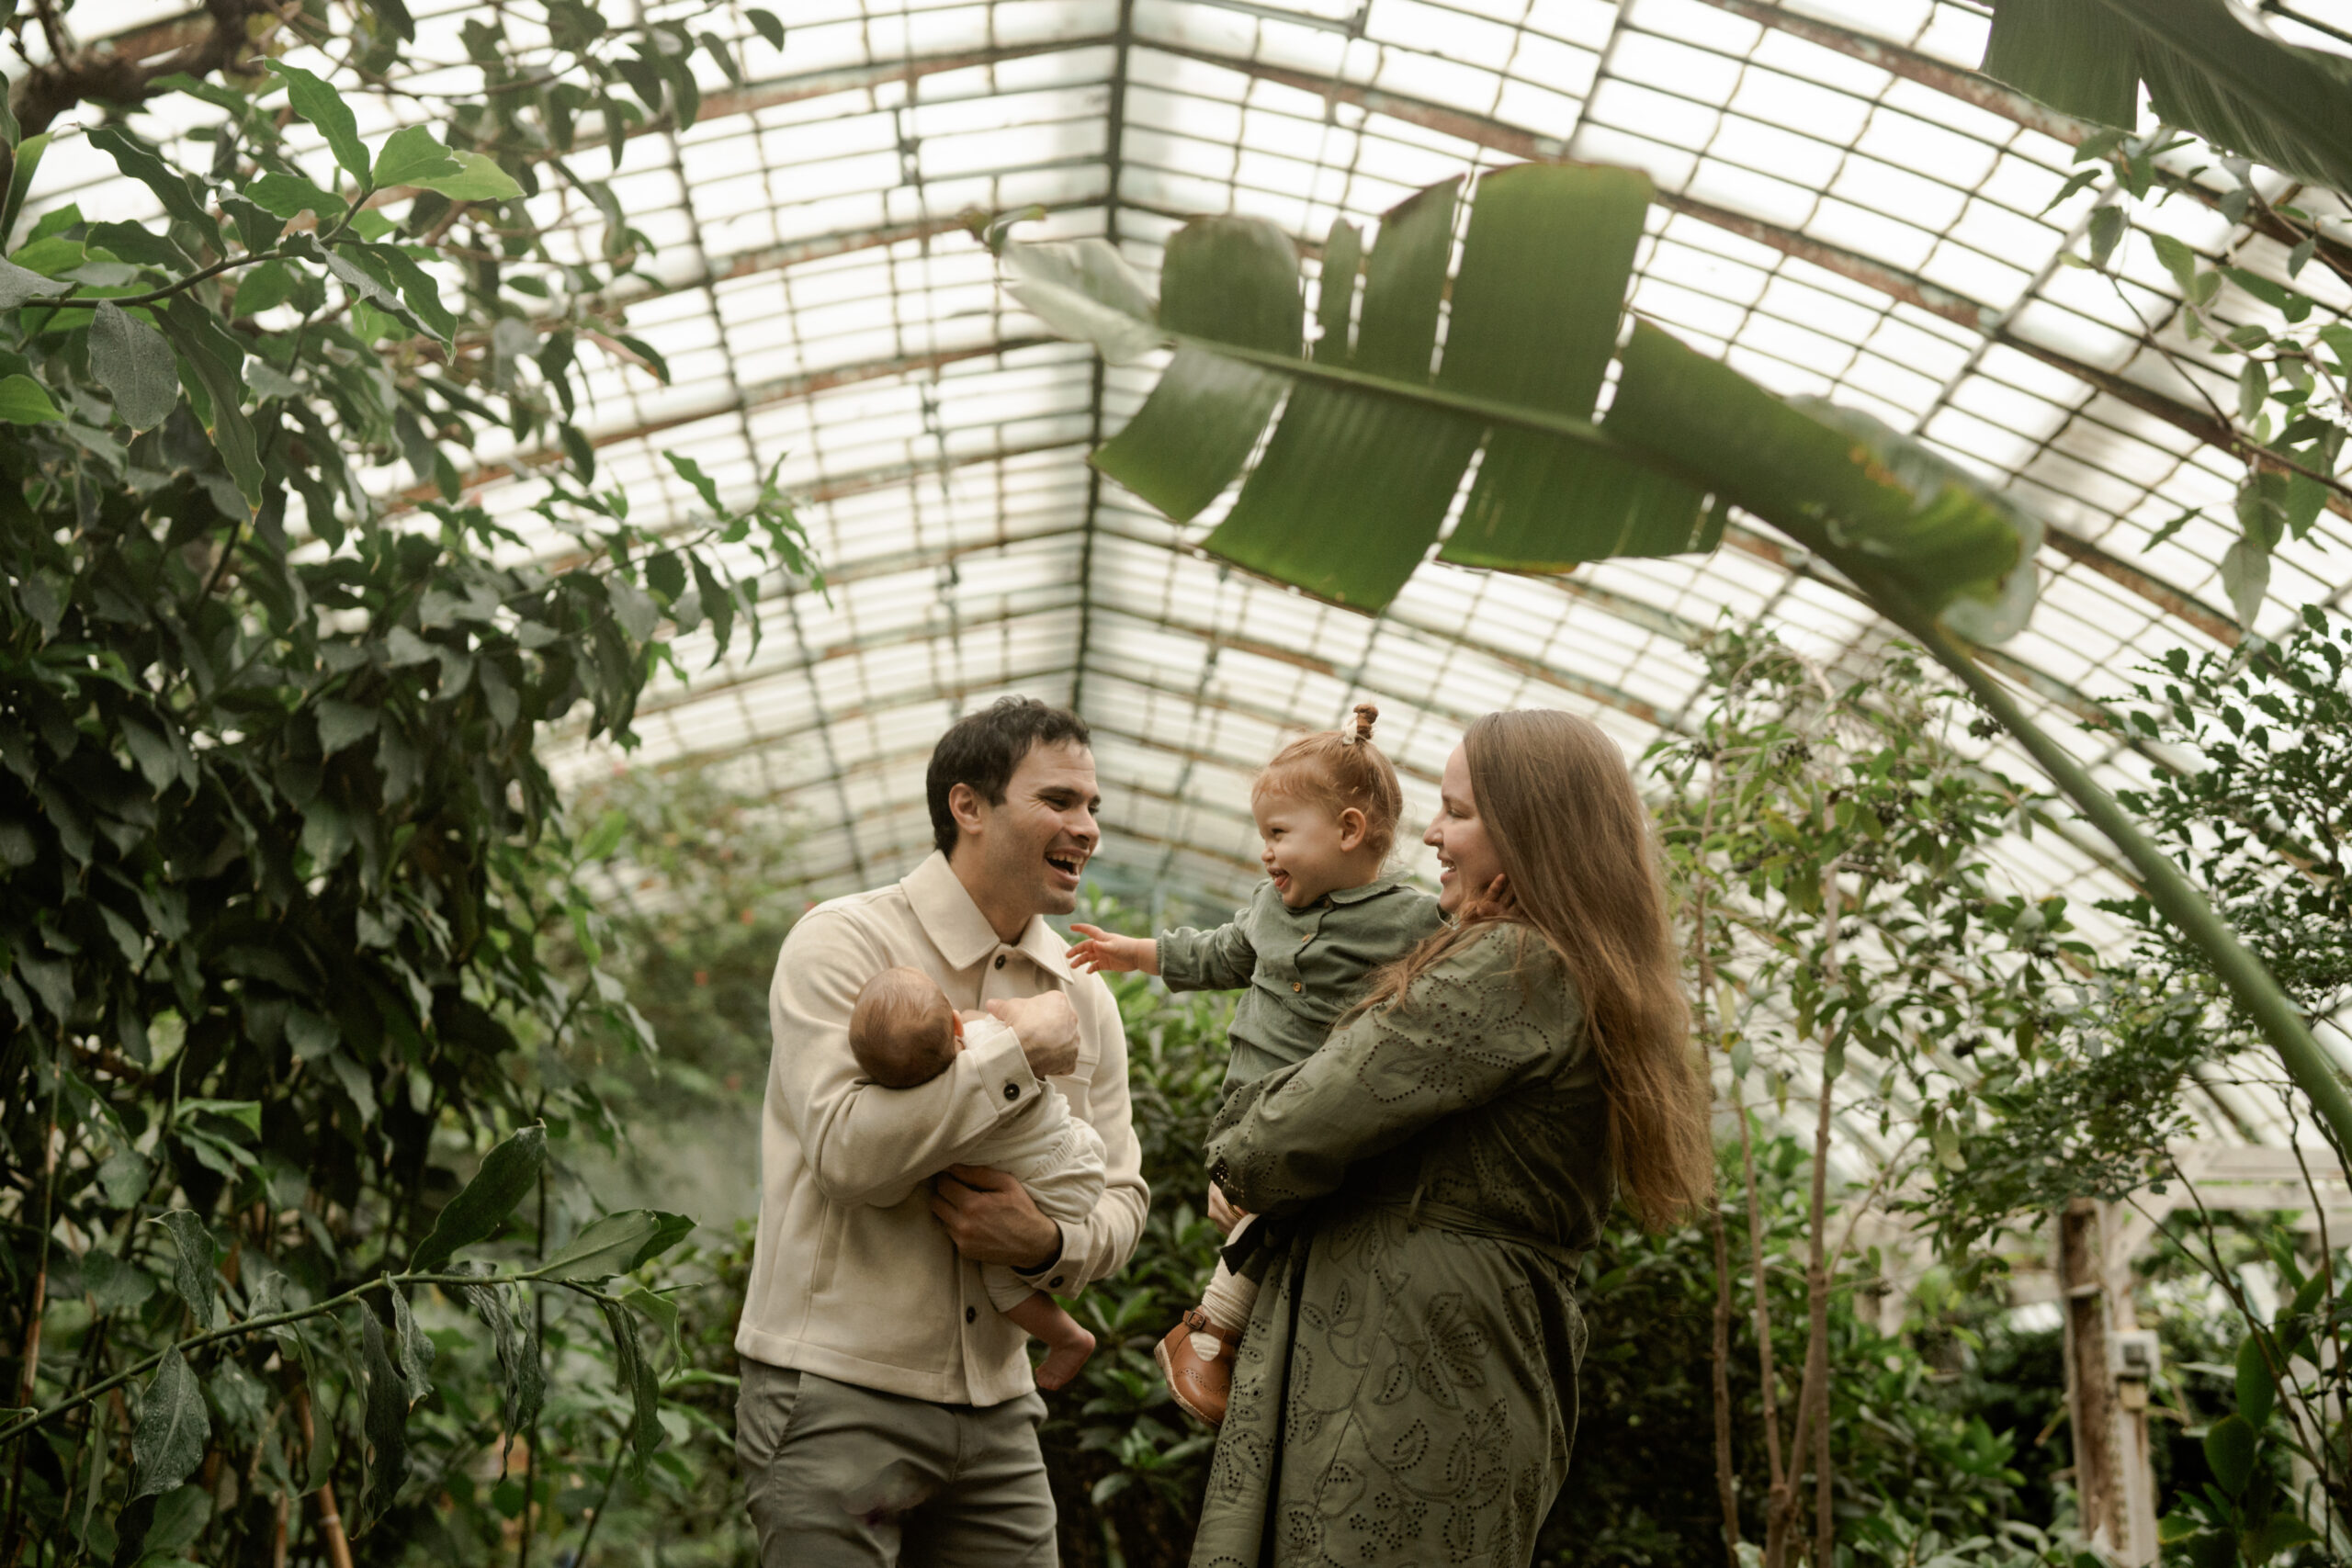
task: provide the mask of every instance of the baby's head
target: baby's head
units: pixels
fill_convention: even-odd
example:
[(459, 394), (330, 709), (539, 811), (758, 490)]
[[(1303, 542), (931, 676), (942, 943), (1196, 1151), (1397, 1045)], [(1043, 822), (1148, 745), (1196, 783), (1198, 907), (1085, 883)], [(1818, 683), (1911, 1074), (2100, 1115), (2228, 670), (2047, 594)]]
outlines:
[(887, 1089), (909, 1089), (927, 1082), (945, 1070), (962, 1047), (962, 1021), (937, 984), (917, 968), (902, 966), (885, 970), (864, 985), (856, 999), (850, 1022), (849, 1042), (858, 1066), (873, 1082)]
[(1370, 740), (1378, 709), (1368, 704), (1356, 705), (1352, 719), (1339, 730), (1308, 735), (1284, 746), (1260, 773), (1252, 788), (1252, 810), (1264, 843), (1262, 859), (1286, 907), (1303, 908), (1332, 891), (1364, 884), (1378, 874), (1392, 847), (1402, 809), (1402, 793), (1393, 766)]

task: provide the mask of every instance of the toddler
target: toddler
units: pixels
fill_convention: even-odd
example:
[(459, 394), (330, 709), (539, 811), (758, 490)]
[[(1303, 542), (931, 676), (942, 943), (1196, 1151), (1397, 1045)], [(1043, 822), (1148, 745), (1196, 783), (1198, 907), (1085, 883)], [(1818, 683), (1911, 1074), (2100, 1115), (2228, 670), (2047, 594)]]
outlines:
[[(1006, 1027), (986, 1014), (958, 1015), (936, 983), (918, 969), (901, 966), (885, 970), (862, 987), (852, 1012), (848, 1043), (860, 1067), (876, 1086), (894, 1089), (913, 1089), (945, 1071), (966, 1044), (966, 1029), (992, 1030)], [(961, 1163), (1001, 1168), (1020, 1180), (1041, 1213), (1057, 1222), (1083, 1223), (1103, 1193), (1106, 1151), (1095, 1129), (1071, 1113), (1067, 1100), (1048, 1080), (1042, 1093), (967, 1152)], [(983, 1265), (982, 1279), (996, 1311), (1048, 1347), (1035, 1377), (1040, 1387), (1053, 1391), (1068, 1385), (1090, 1358), (1096, 1340), (1047, 1293), (1035, 1290), (1006, 1265)]]
[[(1371, 971), (1403, 955), (1442, 924), (1436, 899), (1383, 874), (1403, 804), (1394, 768), (1370, 742), (1377, 708), (1363, 704), (1342, 729), (1308, 736), (1283, 747), (1253, 784), (1251, 805), (1269, 878), (1232, 922), (1213, 931), (1171, 930), (1154, 940), (1118, 936), (1079, 923), (1087, 939), (1068, 950), (1070, 960), (1091, 969), (1153, 973), (1174, 990), (1247, 987), (1233, 1014), (1226, 1092), (1309, 1055), (1358, 998)], [(1159, 1344), (1156, 1356), (1179, 1405), (1211, 1425), (1221, 1425), (1229, 1395), (1234, 1354), (1250, 1315), (1267, 1261), (1266, 1248), (1244, 1244), (1251, 1221), (1243, 1215), (1196, 1307)]]

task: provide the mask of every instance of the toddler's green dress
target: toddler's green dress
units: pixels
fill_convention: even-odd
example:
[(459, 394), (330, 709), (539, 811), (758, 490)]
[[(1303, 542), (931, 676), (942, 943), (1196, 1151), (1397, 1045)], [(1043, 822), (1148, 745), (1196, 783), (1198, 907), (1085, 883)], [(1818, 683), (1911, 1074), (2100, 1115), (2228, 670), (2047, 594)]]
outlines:
[(1613, 1201), (1603, 1089), (1566, 968), (1532, 931), (1503, 924), (1424, 973), (1398, 1007), (1356, 1019), (1305, 1060), (1237, 1089), (1210, 1130), (1210, 1173), (1235, 1201), (1254, 1213), (1295, 1218), (1267, 1275), (1241, 1348), (1191, 1562), (1196, 1568), (1473, 1564), (1522, 1568), (1567, 1469), (1585, 1331), (1572, 1295), (1577, 1264)]

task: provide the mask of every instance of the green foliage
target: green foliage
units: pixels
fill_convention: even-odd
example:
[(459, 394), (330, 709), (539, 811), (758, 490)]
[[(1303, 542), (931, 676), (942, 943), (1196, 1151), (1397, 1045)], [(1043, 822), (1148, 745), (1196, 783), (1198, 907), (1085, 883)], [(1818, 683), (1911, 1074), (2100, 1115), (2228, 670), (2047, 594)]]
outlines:
[[(2352, 1000), (2352, 622), (2313, 607), (2278, 642), (2257, 641), (2238, 657), (2176, 651), (2137, 685), (2120, 725), (2126, 739), (2164, 748), (2176, 765), (2159, 772), (2146, 788), (2120, 797), (2148, 821), (2153, 836), (2190, 868), (2299, 1007), (2314, 1019), (2332, 1017)], [(2251, 1023), (2217, 986), (2203, 954), (2156, 920), (2143, 899), (2111, 905), (2140, 931), (2140, 955), (2164, 985), (2188, 987), (2233, 1011), (2233, 1034), (2243, 1039)]]
[[(2320, 296), (2295, 282), (2324, 250), (2324, 269), (2340, 274), (2352, 265), (2352, 254), (2325, 233), (2306, 207), (2269, 201), (2245, 157), (2226, 157), (2184, 169), (2159, 157), (2191, 144), (2162, 124), (2140, 134), (2110, 130), (2085, 138), (2075, 153), (2077, 167), (2050, 207), (2085, 189), (2104, 186), (2112, 197), (2091, 214), (2087, 261), (2065, 253), (2061, 261), (2109, 272), (2143, 210), (2177, 197), (2211, 201), (2229, 222), (2256, 224), (2289, 248), (2285, 283), (2224, 258), (2213, 263), (2174, 235), (2146, 223), (2146, 242), (2178, 291), (2180, 343), (2153, 337), (2156, 351), (2182, 368), (2202, 357), (2201, 369), (2235, 379), (2236, 396), (2211, 408), (2221, 445), (2248, 461), (2228, 516), (2215, 519), (2237, 534), (2221, 560), (2222, 582), (2239, 624), (2252, 629), (2268, 592), (2272, 554), (2283, 541), (2307, 539), (2322, 510), (2348, 492), (2335, 476), (2352, 422), (2345, 393), (2352, 379), (2352, 325)], [(2159, 526), (2142, 548), (2151, 550), (2202, 513), (2190, 507)], [(2219, 195), (2199, 182), (2219, 175)]]
[[(1621, 1219), (1587, 1260), (1581, 1297), (1591, 1337), (1578, 1382), (1581, 1408), (1568, 1484), (1544, 1530), (1538, 1560), (1552, 1565), (1681, 1564), (1721, 1560), (1723, 1547), (1715, 1486), (1711, 1339), (1716, 1285), (1711, 1234), (1700, 1224), (1649, 1237)], [(1881, 1283), (1875, 1260), (1860, 1257), (1838, 1271), (1830, 1304), (1832, 1450), (1841, 1548), (1857, 1564), (1907, 1563), (1921, 1536), (1950, 1542), (2009, 1535), (2022, 1518), (2018, 1447), (2033, 1437), (1988, 1425), (1982, 1384), (1958, 1383), (1924, 1357), (1916, 1325), (1875, 1325)], [(1793, 1139), (1775, 1138), (1758, 1148), (1769, 1299), (1783, 1410), (1792, 1403), (1804, 1354), (1808, 1158)], [(1762, 1540), (1767, 1474), (1751, 1281), (1743, 1276), (1736, 1289), (1730, 1367), (1736, 1463), (1741, 1484), (1744, 1540)], [(1724, 1209), (1734, 1259), (1748, 1256), (1747, 1212), (1742, 1196)], [(1724, 1174), (1735, 1191), (1742, 1179), (1734, 1156)], [(1994, 1309), (1980, 1300), (1970, 1310), (1980, 1325)]]
[[(669, 27), (609, 29), (590, 17), (572, 76), (525, 85), (496, 27), (468, 28), (483, 96), (369, 146), (338, 88), (285, 61), (222, 86), (179, 78), (212, 156), (184, 168), (127, 120), (93, 129), (88, 141), (164, 206), (157, 223), (114, 222), (66, 205), (23, 224), (23, 192), (46, 142), (6, 133), (15, 177), (0, 224), (0, 1133), (13, 1180), (0, 1195), (0, 1375), (41, 1414), (0, 1422), (0, 1458), (12, 1478), (0, 1555), (40, 1564), (160, 1553), (218, 1562), (264, 1556), (276, 1535), (317, 1556), (333, 1496), (362, 1561), (390, 1561), (419, 1529), (495, 1545), (505, 1523), (450, 1501), (460, 1476), (514, 1449), (513, 1509), (527, 1538), (553, 1505), (549, 1473), (567, 1441), (643, 1466), (663, 1430), (660, 1355), (638, 1338), (674, 1312), (661, 1294), (591, 1281), (637, 1271), (680, 1239), (681, 1221), (564, 1194), (558, 1149), (616, 1135), (595, 1087), (566, 1066), (583, 1032), (627, 1051), (650, 1043), (617, 978), (595, 964), (602, 918), (581, 876), (613, 847), (571, 833), (537, 751), (551, 725), (628, 743), (639, 694), (677, 638), (707, 630), (713, 658), (757, 632), (759, 575), (814, 571), (788, 504), (771, 483), (740, 507), (698, 483), (707, 514), (683, 527), (632, 521), (626, 494), (594, 488), (593, 447), (571, 427), (582, 346), (657, 366), (594, 296), (644, 249), (616, 209), (600, 258), (558, 263), (520, 199), (548, 169), (594, 200), (560, 155), (611, 48), (670, 39)], [(536, 544), (468, 501), (448, 449), (555, 438), (570, 464), (544, 477)], [(317, 6), (290, 25), (368, 71), (397, 47), (396, 6), (355, 13)], [(297, 118), (324, 136), (332, 164), (288, 140)], [(686, 119), (686, 93), (662, 75), (653, 102)], [(420, 488), (394, 493), (395, 458)]]
[[(1713, 550), (1734, 502), (1838, 566), (1882, 611), (1989, 642), (2014, 634), (2031, 610), (2041, 524), (1909, 438), (1852, 412), (1782, 400), (1645, 322), (1634, 324), (1608, 418), (1593, 423), (1593, 404), (1611, 354), (1651, 183), (1636, 170), (1531, 164), (1484, 174), (1475, 188), (1457, 275), (1446, 276), (1459, 180), (1427, 186), (1389, 211), (1368, 254), (1352, 225), (1338, 223), (1326, 248), (1320, 339), (1306, 353), (1299, 255), (1284, 232), (1261, 219), (1198, 218), (1170, 237), (1158, 304), (1104, 241), (1038, 243), (1006, 239), (1001, 223), (975, 225), (1003, 263), (1009, 289), (1059, 334), (1092, 343), (1114, 364), (1166, 344), (1178, 350), (1146, 403), (1094, 461), (1182, 522), (1240, 474), (1287, 386), (1290, 399), (1230, 513), (1206, 543), (1214, 553), (1332, 602), (1372, 612), (1386, 606), (1436, 539), (1473, 455), (1486, 451), (1448, 557), (1482, 566), (1554, 572), (1582, 561)], [(1452, 301), (1442, 352), (1430, 372), (1440, 298)], [(1359, 254), (1364, 279), (1356, 333), (1347, 333)]]
[[(1862, 673), (1818, 671), (1769, 635), (1725, 628), (1705, 649), (1711, 681), (1692, 734), (1657, 742), (1649, 757), (1665, 852), (1685, 923), (1695, 922), (1705, 899), (1708, 1048), (1726, 1055), (1737, 1093), (1786, 1107), (1793, 1078), (1815, 1056), (1831, 1081), (1851, 1069), (1873, 1074), (1865, 1091), (1891, 1181), (1907, 1168), (1942, 1188), (1973, 1181), (1960, 1141), (1984, 1116), (1983, 1099), (2037, 1060), (2053, 1019), (2078, 1012), (2067, 965), (2086, 965), (2090, 951), (2071, 934), (2063, 899), (2030, 902), (2004, 890), (1989, 852), (2004, 833), (2032, 831), (2041, 803), (2019, 786), (1962, 759), (1942, 739), (1953, 694), (1932, 686), (1917, 656), (1899, 644)], [(1838, 933), (1827, 929), (1826, 890), (1833, 873), (1839, 887)]]
[[(1198, 1300), (1223, 1239), (1204, 1213), (1208, 1185), (1203, 1152), (1226, 1072), (1231, 998), (1210, 995), (1176, 996), (1142, 976), (1109, 976), (1127, 1033), (1133, 1117), (1153, 1202), (1135, 1255), (1125, 1271), (1093, 1287), (1074, 1304), (1075, 1314), (1097, 1337), (1098, 1348), (1077, 1383), (1047, 1397), (1048, 1419), (1043, 1436), (1061, 1511), (1063, 1560), (1076, 1564), (1181, 1562), (1189, 1546), (1205, 1485), (1213, 1437), (1176, 1408), (1151, 1357), (1156, 1343)], [(1109, 900), (1096, 899), (1083, 918), (1108, 930), (1134, 931), (1135, 919)]]

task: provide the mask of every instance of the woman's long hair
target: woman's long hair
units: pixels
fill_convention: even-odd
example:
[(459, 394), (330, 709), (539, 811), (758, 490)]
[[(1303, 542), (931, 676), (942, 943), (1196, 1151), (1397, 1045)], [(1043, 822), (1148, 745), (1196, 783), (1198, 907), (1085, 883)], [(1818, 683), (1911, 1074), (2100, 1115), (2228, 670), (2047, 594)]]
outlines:
[(1711, 1199), (1715, 1186), (1708, 1091), (1692, 1061), (1688, 1009), (1650, 821), (1619, 750), (1595, 725), (1569, 714), (1541, 709), (1489, 713), (1472, 722), (1463, 740), (1474, 799), (1508, 879), (1510, 904), (1498, 911), (1476, 904), (1484, 890), (1474, 888), (1458, 926), (1437, 934), (1377, 976), (1364, 1007), (1396, 1006), (1417, 976), (1499, 921), (1530, 927), (1558, 955), (1577, 989), (1607, 1095), (1609, 1154), (1628, 1207), (1645, 1228), (1663, 1231)]

